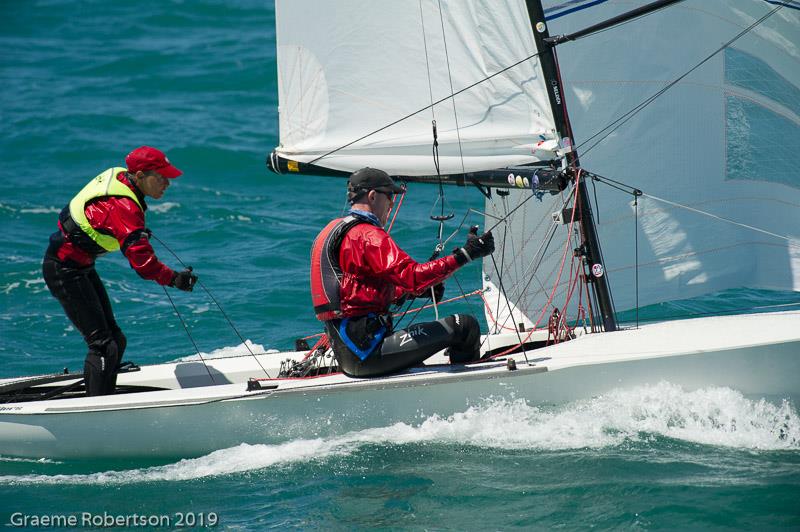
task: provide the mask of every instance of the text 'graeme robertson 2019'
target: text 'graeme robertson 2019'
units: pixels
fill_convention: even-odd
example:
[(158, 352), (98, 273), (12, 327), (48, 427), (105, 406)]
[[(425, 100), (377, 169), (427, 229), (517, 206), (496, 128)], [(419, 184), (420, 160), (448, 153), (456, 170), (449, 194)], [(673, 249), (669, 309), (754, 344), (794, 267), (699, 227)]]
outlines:
[(177, 512), (170, 514), (119, 514), (82, 512), (73, 514), (27, 514), (20, 512), (11, 513), (7, 526), (13, 527), (38, 528), (73, 528), (96, 527), (110, 528), (121, 527), (178, 528), (203, 527), (215, 527), (219, 522), (219, 516), (213, 512)]

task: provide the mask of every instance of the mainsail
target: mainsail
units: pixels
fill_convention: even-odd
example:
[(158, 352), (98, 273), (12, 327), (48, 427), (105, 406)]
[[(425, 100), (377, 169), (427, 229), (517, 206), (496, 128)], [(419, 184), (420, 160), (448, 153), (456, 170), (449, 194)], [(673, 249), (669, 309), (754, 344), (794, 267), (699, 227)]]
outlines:
[[(276, 0), (279, 87), (280, 145), (274, 152), (283, 159), (348, 172), (366, 166), (378, 167), (396, 176), (437, 175), (432, 155), (433, 135), (432, 120), (436, 122), (441, 174), (459, 174), (534, 162), (554, 156), (555, 129), (540, 70), (524, 0), (394, 0), (390, 2), (355, 1)], [(449, 95), (471, 86), (451, 99)]]

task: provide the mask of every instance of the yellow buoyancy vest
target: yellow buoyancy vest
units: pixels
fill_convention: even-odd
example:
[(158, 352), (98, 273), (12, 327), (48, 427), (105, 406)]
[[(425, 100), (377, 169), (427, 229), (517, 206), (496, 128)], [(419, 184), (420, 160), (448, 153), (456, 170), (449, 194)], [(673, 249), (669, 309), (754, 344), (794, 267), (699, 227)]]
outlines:
[(126, 197), (132, 199), (141, 209), (142, 206), (137, 196), (131, 189), (116, 178), (119, 173), (126, 172), (127, 168), (115, 167), (106, 170), (90, 181), (69, 203), (70, 216), (82, 231), (96, 243), (106, 251), (116, 251), (121, 248), (116, 238), (99, 232), (91, 226), (86, 216), (85, 211), (86, 204), (94, 199), (102, 197)]

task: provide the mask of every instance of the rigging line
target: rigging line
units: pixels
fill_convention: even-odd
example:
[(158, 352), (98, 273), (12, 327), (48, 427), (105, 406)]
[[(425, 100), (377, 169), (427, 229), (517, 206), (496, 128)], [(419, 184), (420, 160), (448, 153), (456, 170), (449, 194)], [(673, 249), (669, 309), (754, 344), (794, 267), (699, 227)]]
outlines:
[[(515, 305), (519, 308), (522, 300), (528, 288), (535, 278), (538, 282), (542, 292), (546, 292), (546, 289), (543, 284), (538, 278), (536, 273), (541, 264), (544, 259), (545, 254), (551, 243), (556, 233), (557, 226), (557, 222), (554, 222), (548, 231), (550, 236), (545, 235), (545, 238), (540, 246), (541, 254), (540, 256), (538, 250), (534, 257), (539, 256), (538, 260), (532, 261), (530, 267), (532, 270), (527, 282), (521, 289)], [(503, 328), (507, 327), (508, 320), (511, 316), (507, 316), (501, 325), (499, 326)], [(527, 274), (523, 274), (523, 278), (528, 275)]]
[[(519, 265), (516, 259), (516, 254), (513, 254), (511, 259), (516, 279), (522, 279), (519, 275)], [(503, 205), (503, 212), (507, 214), (508, 210), (508, 196), (501, 196), (501, 202)], [(514, 231), (511, 231), (509, 235), (510, 244), (512, 251), (517, 249), (514, 238)], [(522, 227), (526, 227), (525, 218), (525, 211), (523, 211), (523, 219), (520, 225)], [(523, 239), (524, 242), (524, 236)]]
[(452, 277), (458, 286), (459, 290), (463, 297), (462, 297), (467, 303), (470, 308), (470, 313), (477, 314), (474, 310), (474, 306), (468, 296), (478, 293), (483, 293), (483, 289), (478, 289), (468, 294), (465, 293), (463, 288), (455, 272)]
[[(631, 190), (626, 190), (623, 186), (627, 187), (628, 185), (619, 186), (606, 181), (603, 179), (599, 179), (600, 176), (596, 176), (592, 175), (590, 177), (594, 188), (595, 181), (627, 194), (630, 194), (636, 196), (636, 192), (638, 189), (630, 186)], [(595, 203), (597, 203), (596, 194), (596, 188), (595, 191)]]
[[(510, 301), (504, 296), (505, 292), (502, 281), (502, 277), (498, 277), (499, 288), (502, 296), (506, 301), (509, 313), (509, 318), (513, 318), (513, 312)], [(520, 334), (519, 328), (515, 325), (514, 329), (522, 349), (523, 354), (526, 363), (530, 364), (528, 359), (527, 354), (524, 343)], [(493, 254), (490, 255), (493, 265), (497, 271), (497, 264)]]
[[(531, 276), (528, 282), (519, 293), (519, 297), (518, 306), (527, 289), (534, 278), (537, 280), (542, 291), (546, 291), (544, 285), (536, 277), (536, 273), (539, 267), (544, 260), (546, 253), (558, 227), (558, 222), (553, 220), (546, 232), (539, 247), (533, 256), (533, 259), (523, 272), (518, 278), (523, 279), (527, 277), (529, 271)], [(572, 193), (561, 202), (558, 212), (563, 211), (572, 199)], [(550, 204), (550, 210), (554, 212), (554, 207), (556, 200)], [(527, 241), (523, 246), (523, 248), (527, 245)]]
[[(483, 293), (483, 289), (477, 289), (469, 293), (466, 293), (460, 296), (455, 296), (448, 299), (442, 300), (440, 304), (445, 304), (454, 302), (464, 298), (465, 301), (469, 301), (470, 296), (479, 295)], [(433, 303), (425, 303), (422, 307), (423, 310), (428, 309), (433, 307)], [(400, 316), (400, 314), (398, 313), (392, 316)], [(420, 309), (414, 309), (415, 311)]]
[(491, 218), (495, 220), (501, 221), (501, 222), (505, 220), (505, 218), (503, 217), (493, 215), (473, 208), (468, 208), (469, 211), (484, 217), (485, 218)]
[[(437, 202), (441, 202), (440, 209), (439, 230), (437, 236), (438, 242), (438, 246), (442, 246), (442, 235), (444, 223), (444, 207), (445, 202), (443, 185), (441, 176), (440, 167), (438, 145), (438, 137), (436, 123), (435, 109), (433, 105), (433, 97), (427, 41), (424, 24), (424, 17), (422, 4), (422, 0), (420, 0), (419, 5), (426, 64), (426, 70), (429, 89), (429, 95), (431, 104), (433, 139), (432, 152), (439, 188), (438, 193)], [(438, 320), (438, 307), (436, 313)], [(433, 298), (434, 304), (436, 303), (435, 298)]]
[[(602, 176), (593, 172), (589, 172), (585, 170), (582, 170), (582, 173), (592, 179), (607, 185), (612, 186), (609, 184), (612, 183), (630, 189), (630, 191), (624, 191), (633, 194), (635, 194), (638, 189), (636, 187), (632, 186), (620, 181), (615, 180), (605, 176)], [(615, 187), (619, 190), (623, 190), (623, 188)], [(608, 181), (609, 183), (605, 183), (604, 181)]]
[(636, 328), (639, 329), (639, 268), (638, 235), (638, 196), (634, 196), (635, 220), (634, 219), (635, 239), (635, 287), (636, 309)]
[(561, 277), (573, 234), (573, 230), (575, 223), (577, 207), (579, 204), (579, 191), (578, 180), (580, 177), (580, 172), (576, 177), (576, 181), (573, 188), (573, 191), (568, 198), (572, 200), (574, 206), (572, 212), (569, 227), (567, 230), (567, 237), (559, 268), (554, 284), (547, 301), (542, 309), (538, 319), (534, 325), (534, 329), (538, 326), (544, 316), (556, 293)]
[(352, 141), (338, 147), (312, 160), (308, 164), (313, 164), (322, 159), (380, 132), (385, 130), (445, 101), (471, 89), (508, 71), (541, 55), (541, 52), (536, 52), (500, 70), (434, 102), (430, 105), (421, 108)]
[(604, 135), (597, 141), (581, 153), (584, 156), (617, 129), (623, 125), (651, 103), (712, 58), (778, 11), (783, 6), (779, 5), (735, 36), (683, 74), (630, 110), (628, 111), (574, 148), (577, 150), (599, 136)]
[(186, 333), (193, 345), (199, 357), (211, 380), (212, 384), (216, 384), (213, 376), (188, 328), (183, 318), (177, 308), (174, 302), (168, 292), (165, 286), (161, 285), (164, 292), (170, 302), (172, 306), (174, 311), (178, 317), (183, 326)]
[[(502, 240), (501, 253), (500, 270), (497, 270), (498, 277), (498, 281), (502, 283), (503, 270), (505, 263), (505, 258), (506, 244), (508, 229), (508, 223), (503, 225), (504, 232)], [(498, 297), (497, 305), (495, 313), (496, 316), (499, 316), (500, 298)], [(507, 207), (505, 211), (507, 214)]]
[(431, 105), (432, 120), (436, 121), (435, 120), (435, 115), (433, 99), (431, 77), (430, 73), (429, 58), (427, 46), (427, 42), (424, 23), (424, 17), (423, 13), (422, 0), (419, 1), (420, 13), (420, 17), (422, 29), (423, 40), (425, 55), (427, 76), (428, 80), (429, 90)]
[[(445, 30), (442, 13), (441, 0), (438, 0), (440, 20), (445, 54), (449, 80), (451, 94), (454, 93), (450, 63), (446, 40)], [(458, 141), (460, 157), (462, 169), (462, 174), (466, 174), (464, 163), (462, 144), (455, 101), (455, 96), (451, 100), (453, 108), (456, 130)]]
[(597, 225), (600, 225), (600, 220), (599, 203), (597, 198), (596, 185), (595, 181), (593, 180), (592, 179), (592, 184), (594, 200), (594, 204), (595, 210), (597, 214), (596, 216), (597, 218)]
[(529, 195), (515, 207), (505, 215), (497, 222), (490, 228), (484, 232), (488, 232), (492, 231), (502, 223), (503, 223), (516, 211), (531, 199), (536, 196), (532, 193)]
[[(551, 214), (552, 212), (556, 212), (556, 209), (563, 211), (569, 198), (565, 202), (563, 199), (563, 194), (560, 208), (555, 206), (559, 203), (559, 198), (557, 197), (543, 209), (545, 213), (536, 225), (528, 229), (531, 236), (527, 239), (523, 238), (523, 242), (519, 248), (520, 253), (527, 247), (530, 242), (534, 240), (535, 233), (538, 232), (544, 222), (550, 220), (551, 227), (546, 230), (542, 243), (537, 251), (533, 256), (537, 257), (540, 251), (549, 231), (553, 230), (553, 222)], [(526, 273), (519, 275), (518, 269), (516, 279), (522, 279), (525, 277)], [(512, 233), (512, 249), (518, 249), (514, 246), (513, 239), (513, 231)], [(516, 269), (516, 260), (513, 263)], [(523, 221), (522, 227), (525, 227), (524, 220)], [(526, 268), (525, 273), (529, 270)]]
[[(465, 293), (454, 272), (452, 277), (456, 282), (459, 288), (461, 294), (460, 298), (466, 299), (472, 311), (472, 306), (468, 299), (468, 294)], [(426, 305), (423, 305), (417, 308), (408, 325), (405, 326), (406, 328), (411, 326), (414, 322), (421, 311), (426, 308), (430, 307)], [(438, 309), (436, 301), (432, 296), (433, 292), (431, 288), (431, 296), (427, 296), (433, 301), (432, 307), (433, 306), (436, 312), (437, 318), (438, 321)], [(406, 309), (400, 319), (401, 321), (405, 315), (410, 309)]]
[[(406, 308), (404, 311), (396, 313), (392, 316), (399, 315), (399, 317), (392, 325), (392, 330), (399, 330), (402, 321), (410, 310), (413, 304), (413, 299), (407, 302)], [(415, 309), (418, 311), (420, 309)]]
[[(616, 307), (612, 289), (611, 288), (611, 283), (610, 279), (606, 274), (606, 283), (608, 287), (608, 295), (613, 313), (616, 314)], [(596, 260), (598, 260), (600, 264), (605, 265), (606, 263), (600, 240), (598, 238), (596, 242), (597, 246), (597, 255)], [(587, 201), (587, 206), (589, 209), (589, 216), (592, 217), (596, 215), (591, 209), (591, 201)], [(578, 168), (576, 181), (580, 179), (584, 172), (581, 168)], [(577, 200), (577, 191), (576, 193), (576, 203), (575, 201), (576, 208), (581, 209), (581, 205)], [(599, 205), (596, 209), (597, 213), (598, 225), (599, 223)], [(634, 188), (633, 194), (635, 195), (641, 192)], [(595, 190), (595, 202), (597, 205), (596, 190)]]
[[(438, 247), (444, 248), (449, 241), (460, 231), (467, 219), (470, 213), (470, 210), (467, 210), (464, 215), (459, 225)], [(395, 328), (399, 326), (402, 321), (405, 317), (407, 313), (411, 310), (412, 303), (410, 300), (406, 308), (402, 313), (397, 313), (401, 315), (395, 324), (394, 323)], [(459, 283), (459, 288), (462, 294), (465, 294)], [(411, 323), (409, 323), (409, 327), (413, 323), (413, 319), (416, 319), (416, 315), (414, 315)], [(418, 309), (417, 312), (418, 313), (421, 309)], [(455, 275), (452, 277), (455, 279)]]
[(733, 309), (707, 311), (705, 312), (689, 313), (675, 315), (646, 318), (641, 318), (640, 321), (645, 322), (660, 321), (677, 319), (690, 318), (698, 316), (717, 315), (753, 310), (761, 310), (779, 308), (800, 306), (800, 301), (797, 302), (771, 305), (756, 306), (752, 307), (744, 307)]
[(444, 248), (451, 239), (456, 236), (463, 226), (467, 219), (472, 209), (468, 209), (465, 213), (464, 217), (463, 217), (461, 222), (457, 228), (450, 234), (450, 236), (442, 242), (442, 248)]
[[(264, 373), (270, 378), (269, 374), (241, 334), (217, 300), (203, 282), (198, 279), (197, 283), (204, 291), (217, 307), (229, 325), (245, 347), (255, 360)], [(150, 236), (156, 240), (175, 257), (176, 260), (185, 268), (189, 268), (167, 244), (154, 234), (150, 233)]]
[(648, 194), (642, 192), (642, 196), (658, 201), (712, 218), (761, 233), (767, 235), (772, 236), (787, 241), (790, 247), (800, 248), (800, 245), (796, 244), (790, 237), (778, 234), (726, 218), (704, 211), (674, 202)]

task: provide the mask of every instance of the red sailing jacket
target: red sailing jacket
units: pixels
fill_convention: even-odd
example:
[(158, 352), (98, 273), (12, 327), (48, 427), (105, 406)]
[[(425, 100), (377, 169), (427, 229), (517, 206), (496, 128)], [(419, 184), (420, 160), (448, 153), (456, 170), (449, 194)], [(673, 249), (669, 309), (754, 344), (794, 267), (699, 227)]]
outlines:
[[(91, 226), (101, 232), (113, 235), (118, 241), (131, 266), (142, 278), (155, 281), (161, 285), (169, 284), (174, 274), (173, 270), (158, 260), (150, 243), (146, 236), (136, 239), (125, 248), (125, 242), (131, 234), (145, 229), (145, 213), (132, 199), (124, 197), (108, 197), (90, 202), (84, 210)], [(57, 258), (62, 261), (71, 261), (81, 266), (89, 266), (95, 263), (95, 257), (68, 240), (59, 222), (59, 226), (64, 240), (57, 251)], [(133, 186), (120, 174), (117, 179), (136, 192)]]
[(352, 317), (364, 315), (371, 312), (386, 313), (391, 303), (404, 294), (410, 292), (418, 295), (449, 277), (459, 266), (454, 256), (450, 255), (422, 264), (416, 262), (397, 245), (384, 229), (368, 223), (362, 223), (351, 228), (343, 238), (339, 255), (339, 265), (343, 273), (340, 291), (341, 312), (343, 317)]

